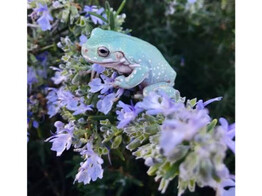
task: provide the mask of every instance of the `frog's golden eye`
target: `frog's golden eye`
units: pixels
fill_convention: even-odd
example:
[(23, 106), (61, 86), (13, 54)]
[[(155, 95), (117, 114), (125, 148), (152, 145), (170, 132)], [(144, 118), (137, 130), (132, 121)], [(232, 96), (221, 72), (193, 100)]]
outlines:
[(98, 51), (98, 55), (102, 57), (107, 57), (110, 53), (110, 52), (107, 48), (102, 46), (103, 47), (99, 47), (97, 53)]

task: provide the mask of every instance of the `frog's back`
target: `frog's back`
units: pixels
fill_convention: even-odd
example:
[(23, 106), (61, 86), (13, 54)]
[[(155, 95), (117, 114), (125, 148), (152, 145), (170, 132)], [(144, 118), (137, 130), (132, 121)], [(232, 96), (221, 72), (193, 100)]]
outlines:
[(113, 49), (114, 50), (118, 50), (123, 51), (127, 54), (133, 55), (131, 54), (134, 53), (139, 56), (139, 54), (150, 53), (154, 53), (158, 55), (160, 54), (162, 56), (161, 54), (156, 47), (149, 43), (143, 40), (133, 36), (118, 32), (107, 30), (103, 30), (99, 28), (95, 28), (92, 32), (91, 37), (95, 37), (95, 41), (103, 44), (108, 47)]
[(120, 33), (118, 33), (118, 35), (114, 38), (119, 40), (120, 43), (122, 39), (126, 41), (123, 41), (122, 40), (122, 44), (117, 43), (124, 48), (119, 49), (122, 49), (125, 51), (128, 51), (125, 55), (131, 62), (139, 64), (142, 64), (142, 66), (148, 66), (149, 68), (149, 74), (148, 78), (145, 79), (144, 84), (147, 85), (153, 84), (161, 82), (166, 82), (170, 84), (170, 86), (174, 86), (174, 81), (176, 77), (176, 73), (174, 70), (166, 60), (160, 51), (153, 45), (141, 39), (135, 37)]

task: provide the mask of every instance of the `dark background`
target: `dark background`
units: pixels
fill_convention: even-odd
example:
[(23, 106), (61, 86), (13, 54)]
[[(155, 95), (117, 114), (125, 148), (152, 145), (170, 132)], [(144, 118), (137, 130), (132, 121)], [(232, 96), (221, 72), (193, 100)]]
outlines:
[[(169, 63), (173, 66), (177, 73), (177, 77), (175, 87), (180, 91), (182, 96), (207, 100), (214, 97), (223, 96), (223, 100), (212, 104), (208, 107), (212, 117), (217, 118), (222, 116), (227, 118), (231, 123), (234, 122), (235, 114), (235, 75), (234, 60), (235, 56), (234, 31), (235, 20), (234, 5), (234, 1), (230, 0), (225, 1), (214, 0), (206, 2), (203, 9), (193, 14), (185, 12), (179, 9), (171, 16), (165, 16), (165, 4), (159, 0), (150, 1), (146, 0), (129, 0), (126, 5), (123, 11), (127, 16), (124, 27), (132, 30), (131, 35), (138, 37), (147, 41), (158, 47)], [(157, 190), (159, 183), (154, 181), (154, 177), (149, 177), (146, 173), (147, 169), (142, 160), (135, 160), (129, 151), (126, 151), (126, 162), (119, 160), (117, 156), (111, 155), (112, 165), (105, 168), (104, 178), (88, 185), (78, 184), (73, 184), (74, 178), (82, 158), (75, 153), (69, 150), (60, 157), (56, 157), (55, 152), (50, 150), (51, 144), (43, 142), (50, 134), (49, 130), (54, 129), (47, 123), (43, 123), (37, 133), (31, 133), (30, 140), (28, 143), (28, 195), (33, 196), (66, 196), (73, 195), (118, 196), (122, 195), (151, 196), (162, 195)], [(197, 188), (196, 192), (192, 193), (186, 192), (184, 196), (215, 196), (214, 190), (207, 188)], [(177, 194), (177, 180), (175, 179), (170, 184), (164, 195), (172, 196)], [(234, 173), (234, 158), (232, 154), (228, 152), (226, 162), (231, 172)], [(111, 0), (110, 5), (116, 9), (119, 5), (121, 1), (115, 1)], [(100, 1), (100, 5), (104, 5), (104, 1)]]

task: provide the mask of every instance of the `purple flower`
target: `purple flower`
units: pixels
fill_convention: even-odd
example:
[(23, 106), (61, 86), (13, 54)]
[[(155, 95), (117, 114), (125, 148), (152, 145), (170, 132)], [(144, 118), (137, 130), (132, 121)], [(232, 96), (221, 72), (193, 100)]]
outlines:
[[(226, 196), (235, 196), (235, 180), (234, 180), (235, 178), (232, 174), (229, 178), (223, 179), (221, 183), (218, 185), (217, 190), (217, 195)], [(231, 187), (230, 188), (226, 190), (225, 188), (227, 187)]]
[(52, 150), (57, 152), (57, 156), (60, 156), (66, 148), (68, 150), (71, 146), (72, 142), (73, 132), (75, 127), (73, 122), (70, 122), (64, 126), (64, 123), (57, 121), (55, 124), (55, 125), (57, 129), (56, 134), (50, 137), (45, 140), (46, 142), (48, 141), (53, 143), (51, 149)]
[(49, 92), (46, 98), (47, 98), (48, 102), (47, 100), (48, 113), (50, 116), (51, 117), (55, 115), (60, 109), (61, 107), (65, 107), (69, 110), (74, 111), (73, 115), (76, 115), (81, 114), (87, 111), (88, 110), (92, 110), (91, 107), (91, 105), (88, 105), (84, 104), (84, 99), (79, 97), (75, 97), (70, 91), (64, 90), (64, 88), (62, 87), (58, 89), (53, 88), (49, 88), (50, 91)]
[(97, 109), (101, 112), (105, 114), (105, 115), (109, 113), (109, 112), (112, 108), (114, 101), (116, 97), (116, 94), (115, 93), (111, 93), (105, 96), (99, 96), (102, 97), (97, 103)]
[(190, 4), (194, 4), (197, 0), (188, 0), (186, 1)]
[(80, 38), (79, 36), (80, 43), (78, 43), (82, 46), (85, 42), (86, 44), (87, 38), (85, 35), (81, 34)]
[(226, 119), (224, 118), (220, 118), (219, 121), (221, 125), (220, 129), (221, 128), (222, 128), (224, 133), (225, 133), (224, 140), (226, 144), (232, 151), (233, 152), (235, 153), (235, 141), (233, 140), (235, 136), (235, 123), (230, 125), (228, 123)]
[(60, 121), (56, 121), (54, 124), (54, 126), (55, 126), (57, 130), (56, 133), (60, 133), (63, 132), (64, 127), (64, 123)]
[(47, 106), (48, 110), (47, 114), (48, 114), (50, 118), (57, 114), (59, 112), (60, 108), (59, 106), (56, 106), (52, 104), (48, 104)]
[(33, 126), (34, 128), (38, 128), (39, 127), (39, 123), (38, 122), (34, 120), (33, 122)]
[(103, 164), (103, 159), (94, 152), (92, 148), (92, 144), (88, 143), (87, 143), (83, 150), (82, 150), (80, 154), (85, 157), (85, 162), (81, 162), (80, 165), (81, 165), (75, 178), (75, 179), (74, 183), (76, 181), (80, 183), (82, 182), (85, 184), (89, 184), (91, 180), (96, 182), (97, 178), (100, 178), (100, 180), (103, 176), (103, 170), (101, 165)]
[(210, 122), (210, 118), (206, 109), (201, 110), (193, 109), (186, 108), (183, 103), (177, 103), (174, 105), (178, 105), (177, 110), (174, 111), (169, 118), (164, 121), (162, 127), (161, 125), (160, 140), (160, 145), (163, 149), (166, 156), (170, 156), (175, 147), (183, 141), (185, 140), (187, 141), (191, 140), (196, 133)]
[(47, 65), (48, 56), (48, 52), (46, 51), (44, 52), (43, 52), (36, 56), (36, 58), (39, 62), (40, 60), (41, 65), (44, 67), (48, 66)]
[(89, 85), (91, 89), (89, 90), (91, 93), (95, 93), (101, 90), (101, 94), (105, 94), (109, 92), (109, 91), (113, 89), (113, 86), (114, 80), (116, 77), (116, 72), (114, 72), (110, 78), (102, 74), (101, 73), (101, 77), (103, 81), (103, 84), (100, 78), (96, 78), (92, 80), (89, 84)]
[[(97, 96), (101, 99), (98, 101), (96, 106), (99, 111), (105, 114), (106, 114), (111, 110), (115, 99), (117, 99), (124, 93), (124, 89), (120, 88), (118, 89), (116, 93), (113, 92), (113, 88), (114, 88), (113, 84), (117, 74), (114, 72), (111, 76), (110, 78), (102, 74), (99, 76), (103, 79), (97, 78), (93, 79), (89, 84), (90, 88), (89, 92), (94, 93), (101, 91), (99, 96)], [(97, 66), (95, 67), (99, 69)], [(103, 84), (102, 82), (103, 80)]]
[(99, 91), (103, 88), (103, 85), (100, 78), (96, 78), (92, 80), (89, 84), (90, 88), (89, 92), (94, 93), (98, 92)]
[(55, 76), (51, 78), (55, 84), (59, 84), (67, 79), (67, 77), (63, 75), (62, 74), (62, 70), (58, 70), (60, 71), (55, 72)]
[(53, 1), (52, 5), (55, 9), (56, 8), (62, 7), (62, 4), (58, 1)]
[(117, 115), (118, 115), (117, 118), (119, 120), (119, 124), (118, 124), (117, 128), (122, 128), (124, 127), (137, 117), (137, 116), (142, 110), (136, 107), (136, 106), (124, 104), (122, 101), (119, 101), (117, 107), (123, 108), (119, 111), (116, 111)]
[(87, 12), (86, 17), (90, 17), (94, 24), (99, 24), (101, 25), (105, 23), (104, 21), (97, 17), (88, 13), (89, 12), (93, 12), (99, 15), (102, 15), (102, 17), (106, 18), (106, 14), (102, 13), (104, 12), (104, 8), (97, 9), (99, 8), (96, 6), (85, 6), (84, 9), (85, 12)]
[(33, 84), (38, 82), (38, 81), (35, 69), (32, 67), (27, 67), (27, 81), (28, 85), (32, 86), (31, 85)]
[(40, 26), (43, 31), (50, 30), (51, 28), (50, 21), (53, 21), (53, 17), (50, 15), (47, 5), (43, 5), (40, 3), (38, 3), (36, 8), (33, 10), (39, 15), (41, 15), (39, 19), (38, 18), (37, 22)]
[(93, 64), (92, 66), (92, 70), (96, 72), (97, 72), (97, 74), (103, 73), (105, 70), (106, 69), (102, 66), (98, 64)]
[(161, 113), (165, 114), (163, 115), (167, 115), (170, 113), (175, 110), (175, 108), (174, 101), (171, 99), (166, 95), (162, 93), (160, 94), (154, 93), (156, 92), (151, 92), (148, 96), (144, 97), (143, 101), (138, 103), (137, 102), (137, 107), (138, 107), (147, 111), (145, 112), (150, 115), (155, 115)]
[(196, 109), (200, 110), (203, 109), (209, 104), (216, 101), (221, 101), (222, 99), (222, 97), (217, 97), (212, 99), (211, 99), (204, 102), (202, 101), (204, 100), (199, 100), (196, 105)]
[(84, 104), (84, 98), (81, 98), (80, 101), (80, 105), (78, 106), (77, 107), (74, 111), (73, 115), (76, 115), (85, 113), (87, 111), (91, 111), (92, 109), (90, 105), (88, 105)]
[(57, 92), (57, 95), (60, 107), (61, 107), (65, 106), (67, 109), (72, 110), (74, 111), (77, 107), (78, 103), (78, 99), (69, 91), (63, 89), (65, 88), (61, 87)]
[(57, 95), (57, 89), (53, 88), (50, 88), (49, 91), (48, 95), (46, 96), (47, 100), (47, 104), (48, 114), (50, 117), (50, 118), (54, 116), (59, 110), (60, 108)]

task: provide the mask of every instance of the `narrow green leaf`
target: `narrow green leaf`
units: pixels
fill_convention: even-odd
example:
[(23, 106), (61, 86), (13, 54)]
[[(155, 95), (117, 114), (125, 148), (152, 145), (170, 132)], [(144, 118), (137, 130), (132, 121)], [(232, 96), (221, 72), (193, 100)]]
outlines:
[(151, 176), (155, 175), (157, 171), (159, 168), (160, 164), (156, 164), (152, 166), (148, 169), (147, 173), (150, 177)]
[(114, 149), (118, 148), (122, 141), (122, 137), (123, 136), (119, 135), (115, 137), (113, 142), (111, 146), (112, 149)]
[(98, 14), (94, 12), (86, 12), (92, 15), (97, 17), (102, 20), (106, 23), (108, 23), (108, 22), (105, 18)]
[(207, 129), (207, 133), (208, 132), (215, 128), (215, 127), (217, 123), (217, 119), (215, 119), (208, 125)]
[(169, 164), (165, 166), (168, 166), (164, 169), (166, 169), (166, 172), (164, 176), (162, 176), (166, 179), (170, 179), (170, 178), (172, 179), (178, 175), (179, 164), (176, 163), (172, 165)]
[(119, 15), (124, 7), (126, 3), (126, 0), (123, 0), (118, 9), (117, 10), (116, 15)]
[(140, 146), (141, 143), (137, 137), (136, 139), (135, 139), (126, 146), (127, 149), (131, 151)]
[(81, 78), (80, 74), (77, 73), (73, 78), (72, 80), (72, 84), (78, 84)]
[(110, 20), (109, 18), (110, 29), (113, 30), (115, 29), (115, 17), (113, 13), (111, 11), (110, 14)]
[(108, 1), (106, 1), (105, 4), (105, 8), (108, 10), (110, 10), (110, 5)]
[(115, 149), (114, 151), (116, 154), (117, 155), (118, 155), (121, 160), (124, 161), (125, 161), (125, 159), (122, 153), (119, 149)]

